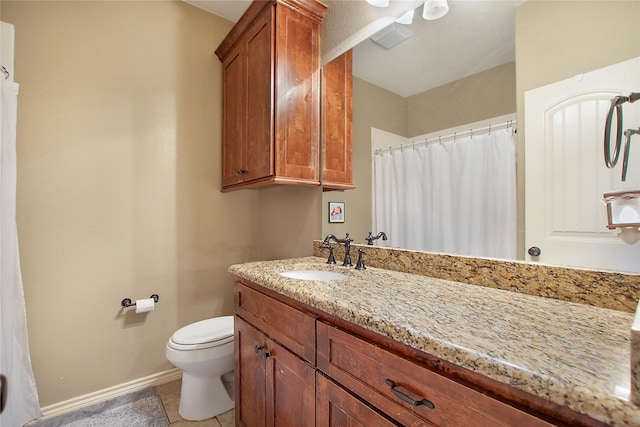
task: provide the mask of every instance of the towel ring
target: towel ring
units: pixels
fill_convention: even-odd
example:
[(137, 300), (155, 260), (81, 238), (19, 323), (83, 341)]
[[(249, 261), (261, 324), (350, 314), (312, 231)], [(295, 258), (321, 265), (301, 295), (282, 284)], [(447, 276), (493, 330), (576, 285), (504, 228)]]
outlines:
[[(623, 132), (622, 113), (622, 109), (620, 101), (620, 97), (616, 97), (611, 100), (611, 104), (606, 118), (604, 138), (604, 155), (605, 163), (608, 168), (613, 168), (617, 163), (620, 153)], [(613, 154), (611, 152), (611, 129), (614, 113), (615, 112), (617, 127), (615, 144)]]

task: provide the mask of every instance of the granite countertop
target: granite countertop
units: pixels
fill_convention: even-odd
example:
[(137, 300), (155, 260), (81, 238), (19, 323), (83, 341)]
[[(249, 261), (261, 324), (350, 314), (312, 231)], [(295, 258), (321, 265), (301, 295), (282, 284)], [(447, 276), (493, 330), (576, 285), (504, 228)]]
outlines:
[[(616, 426), (640, 426), (640, 408), (628, 401), (630, 385), (630, 329), (634, 319), (632, 313), (590, 306), (496, 289), (370, 267), (363, 271), (327, 264), (323, 258), (308, 257), (294, 259), (237, 264), (228, 268), (231, 273), (315, 308), (457, 365)], [(305, 269), (336, 271), (348, 275), (347, 279), (335, 281), (308, 281), (286, 278), (277, 273)]]

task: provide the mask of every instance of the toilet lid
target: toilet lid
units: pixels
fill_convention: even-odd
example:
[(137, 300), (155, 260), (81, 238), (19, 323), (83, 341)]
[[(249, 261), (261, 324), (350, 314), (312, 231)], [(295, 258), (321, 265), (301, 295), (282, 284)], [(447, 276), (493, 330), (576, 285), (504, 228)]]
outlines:
[(233, 316), (223, 316), (221, 317), (211, 318), (193, 323), (182, 328), (177, 331), (172, 335), (171, 340), (173, 343), (183, 345), (193, 345), (209, 343), (214, 343), (220, 341), (229, 341), (228, 338), (233, 337), (234, 331), (234, 325)]

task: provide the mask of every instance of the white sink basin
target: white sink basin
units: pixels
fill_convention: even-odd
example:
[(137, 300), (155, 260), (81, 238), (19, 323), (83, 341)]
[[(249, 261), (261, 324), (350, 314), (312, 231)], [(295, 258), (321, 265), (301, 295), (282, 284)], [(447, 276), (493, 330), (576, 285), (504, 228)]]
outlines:
[(285, 277), (290, 278), (301, 280), (320, 281), (331, 281), (345, 279), (348, 277), (343, 274), (329, 271), (313, 270), (296, 270), (294, 271), (281, 272), (280, 275)]

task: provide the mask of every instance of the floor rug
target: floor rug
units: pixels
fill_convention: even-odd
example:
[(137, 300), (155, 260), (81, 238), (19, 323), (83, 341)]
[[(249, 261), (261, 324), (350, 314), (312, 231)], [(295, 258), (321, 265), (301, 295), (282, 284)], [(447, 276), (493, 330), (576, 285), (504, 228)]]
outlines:
[(58, 416), (33, 424), (34, 427), (164, 427), (168, 425), (161, 403), (153, 388), (148, 388), (143, 390), (103, 402), (66, 414)]

